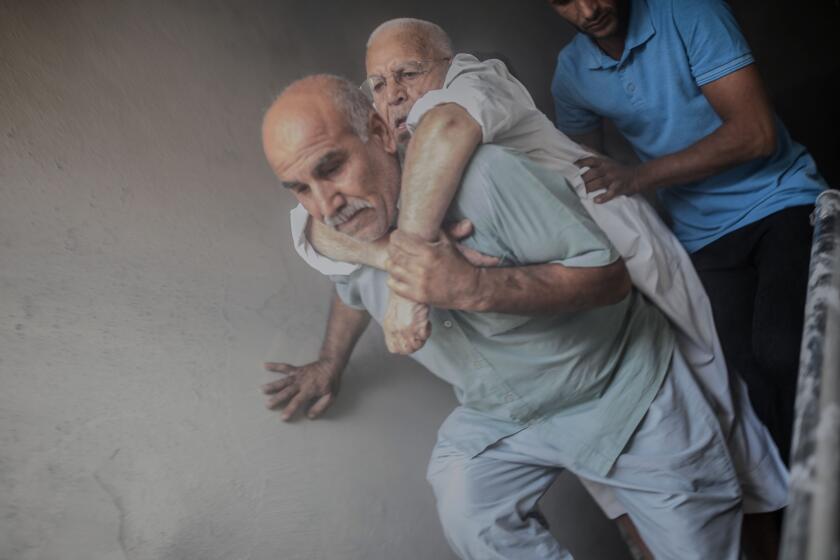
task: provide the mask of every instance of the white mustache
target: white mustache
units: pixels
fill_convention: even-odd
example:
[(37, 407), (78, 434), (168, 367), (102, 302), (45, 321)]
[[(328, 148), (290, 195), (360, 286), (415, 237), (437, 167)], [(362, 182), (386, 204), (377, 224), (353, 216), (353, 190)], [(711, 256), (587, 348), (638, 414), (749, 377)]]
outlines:
[(342, 207), (336, 215), (332, 216), (325, 216), (323, 220), (326, 225), (334, 229), (351, 219), (358, 211), (368, 208), (374, 208), (371, 204), (364, 200), (356, 198), (348, 198), (348, 202)]

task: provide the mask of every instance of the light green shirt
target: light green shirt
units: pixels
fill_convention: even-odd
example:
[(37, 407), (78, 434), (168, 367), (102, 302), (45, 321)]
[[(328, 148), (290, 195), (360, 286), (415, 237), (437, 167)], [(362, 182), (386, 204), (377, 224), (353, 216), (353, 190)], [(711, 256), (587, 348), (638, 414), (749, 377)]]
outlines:
[[(549, 416), (564, 429), (557, 435), (570, 467), (579, 466), (606, 474), (641, 420), (657, 392), (669, 366), (674, 344), (673, 335), (666, 319), (635, 290), (620, 303), (588, 310), (539, 316), (468, 312), (432, 309), (432, 335), (423, 348), (412, 356), (436, 375), (452, 384), (461, 406), (442, 428), (444, 435), (466, 454), (476, 455), (495, 442)], [(449, 213), (449, 219), (470, 218), (476, 231), (464, 244), (485, 254), (501, 257), (503, 266), (555, 263), (570, 267), (600, 267), (614, 262), (619, 256), (589, 216), (562, 175), (546, 170), (524, 157), (497, 146), (482, 145), (472, 159)], [(380, 324), (387, 304), (386, 273), (365, 266), (348, 277), (334, 278), (339, 295), (347, 305), (367, 309)]]

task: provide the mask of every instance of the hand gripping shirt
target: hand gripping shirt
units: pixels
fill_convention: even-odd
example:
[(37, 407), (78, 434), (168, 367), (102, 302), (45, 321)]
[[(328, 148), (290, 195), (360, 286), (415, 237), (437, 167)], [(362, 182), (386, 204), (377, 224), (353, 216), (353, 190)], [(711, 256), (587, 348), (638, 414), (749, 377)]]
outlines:
[[(635, 290), (618, 304), (582, 311), (539, 316), (468, 312), (436, 309), (431, 310), (432, 334), (422, 349), (411, 356), (453, 386), (460, 404), (481, 414), (481, 430), (462, 424), (446, 434), (465, 453), (475, 456), (491, 444), (549, 416), (564, 429), (557, 435), (569, 466), (580, 466), (605, 474), (628, 441), (655, 396), (669, 366), (674, 344), (673, 333), (664, 316)], [(481, 146), (472, 159), (447, 218), (472, 220), (477, 233), (465, 242), (472, 249), (501, 257), (503, 267), (555, 263), (570, 267), (600, 267), (615, 261), (619, 255), (588, 215), (562, 175), (551, 172), (517, 154), (495, 146)], [(349, 276), (334, 277), (338, 294), (350, 306), (367, 309), (380, 324), (387, 304), (386, 273), (364, 266)]]
[[(602, 117), (608, 117), (628, 141), (642, 161), (658, 158), (687, 148), (718, 129), (723, 123), (699, 88), (755, 62), (751, 52), (728, 7), (722, 0), (632, 0), (625, 49), (619, 61), (611, 59), (587, 36), (579, 33), (559, 54), (552, 86), (558, 128), (568, 134), (582, 134), (599, 126)], [(784, 125), (776, 117), (777, 145), (773, 155), (748, 161), (705, 179), (657, 190), (657, 194), (673, 222), (673, 231), (689, 252), (694, 252), (724, 235), (785, 208), (812, 204), (826, 185), (818, 173), (813, 159), (803, 147), (792, 140)]]

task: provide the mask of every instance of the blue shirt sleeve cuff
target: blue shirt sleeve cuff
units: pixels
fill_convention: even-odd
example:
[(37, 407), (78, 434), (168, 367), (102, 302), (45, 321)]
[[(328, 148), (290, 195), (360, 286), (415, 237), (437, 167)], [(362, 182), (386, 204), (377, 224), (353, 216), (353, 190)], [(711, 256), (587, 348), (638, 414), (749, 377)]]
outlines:
[(716, 67), (700, 74), (696, 78), (696, 84), (700, 87), (719, 79), (753, 63), (754, 59), (751, 53), (747, 52), (722, 65)]

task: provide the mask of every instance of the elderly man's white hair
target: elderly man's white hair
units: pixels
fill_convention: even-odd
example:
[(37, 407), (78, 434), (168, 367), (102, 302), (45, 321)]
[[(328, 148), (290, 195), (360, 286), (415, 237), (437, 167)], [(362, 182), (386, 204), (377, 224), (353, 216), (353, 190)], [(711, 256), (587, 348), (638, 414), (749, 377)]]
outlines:
[(343, 77), (329, 74), (316, 74), (297, 80), (286, 87), (278, 97), (278, 99), (286, 95), (292, 95), (298, 93), (308, 93), (312, 91), (327, 92), (336, 108), (346, 117), (347, 122), (353, 131), (363, 142), (367, 142), (369, 135), (369, 124), (370, 116), (374, 109), (369, 99), (360, 91), (359, 87)]
[(410, 44), (417, 49), (434, 57), (449, 58), (453, 57), (453, 50), (451, 40), (445, 31), (438, 25), (428, 21), (414, 18), (396, 18), (380, 24), (370, 35), (366, 47), (370, 48), (380, 33), (394, 31), (399, 33), (403, 36), (406, 43)]

